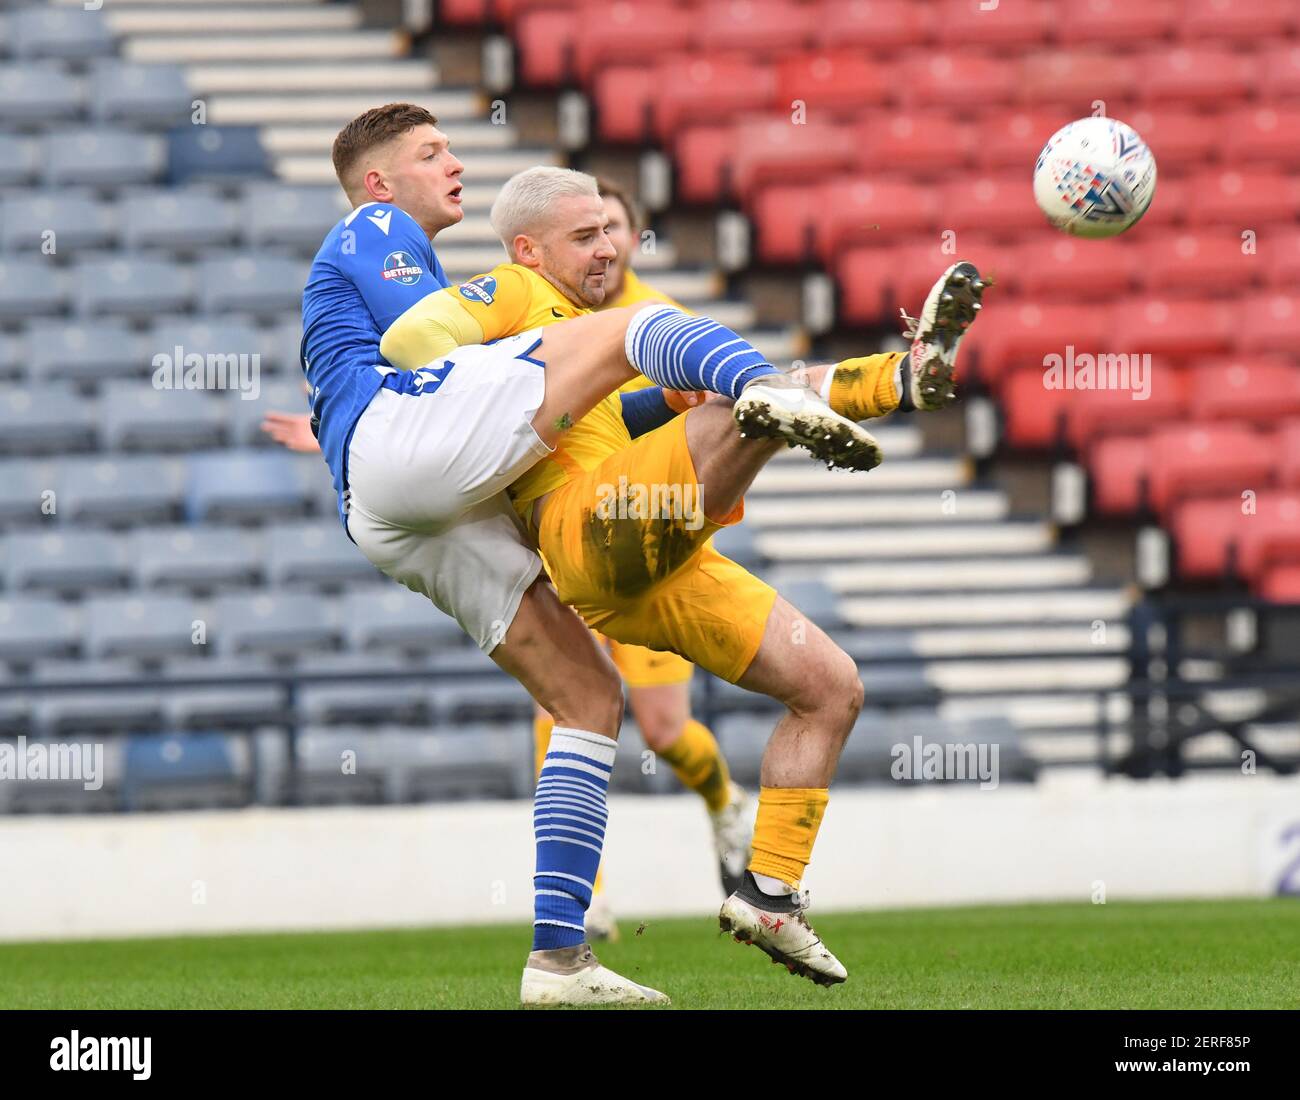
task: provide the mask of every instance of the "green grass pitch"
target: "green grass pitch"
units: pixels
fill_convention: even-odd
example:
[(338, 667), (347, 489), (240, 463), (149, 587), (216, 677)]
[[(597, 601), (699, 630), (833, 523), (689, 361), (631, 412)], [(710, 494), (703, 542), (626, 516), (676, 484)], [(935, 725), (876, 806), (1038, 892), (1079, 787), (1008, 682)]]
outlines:
[[(788, 974), (757, 950), (720, 937), (711, 918), (647, 920), (640, 934), (632, 914), (621, 914), (622, 942), (597, 947), (601, 960), (633, 978), (669, 992), (676, 1007), (710, 1009), (763, 1008), (1300, 1008), (1300, 900), (1051, 904), (814, 915), (816, 926), (850, 971), (848, 983), (828, 990)], [(259, 935), (1, 945), (0, 1009), (258, 1008), (449, 1009), (516, 1007), (520, 971), (529, 940), (527, 927), (507, 925), (394, 931)]]

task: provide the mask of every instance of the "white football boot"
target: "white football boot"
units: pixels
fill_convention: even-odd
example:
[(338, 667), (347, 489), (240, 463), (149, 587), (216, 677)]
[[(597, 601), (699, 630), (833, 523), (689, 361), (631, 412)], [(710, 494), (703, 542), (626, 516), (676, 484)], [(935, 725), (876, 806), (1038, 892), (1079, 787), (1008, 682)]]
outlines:
[(752, 843), (757, 806), (751, 796), (742, 788), (732, 782), (730, 802), (719, 811), (710, 813), (724, 894), (729, 895), (739, 889), (744, 880), (744, 874), (752, 856)]
[(830, 467), (869, 471), (881, 463), (884, 455), (877, 440), (861, 425), (838, 413), (815, 390), (784, 375), (769, 375), (753, 380), (745, 386), (733, 407), (733, 415), (743, 438), (784, 439), (790, 447), (801, 446)]
[(990, 283), (982, 278), (973, 264), (961, 260), (946, 270), (929, 292), (918, 318), (912, 318), (900, 310), (912, 341), (904, 378), (907, 388), (901, 407), (932, 411), (945, 407), (955, 399), (956, 357), (959, 343), (981, 309), (982, 293)]
[(521, 1004), (526, 1007), (616, 1005), (642, 1006), (671, 1004), (670, 998), (663, 993), (625, 978), (600, 964), (589, 945), (585, 943), (572, 948), (530, 952), (523, 972), (520, 995)]
[(846, 981), (848, 971), (825, 946), (803, 914), (810, 902), (808, 891), (789, 894), (795, 905), (793, 911), (781, 912), (765, 909), (734, 893), (724, 903), (719, 915), (720, 928), (731, 935), (738, 942), (758, 947), (770, 956), (773, 962), (782, 964), (793, 974), (806, 977), (820, 985), (828, 986)]

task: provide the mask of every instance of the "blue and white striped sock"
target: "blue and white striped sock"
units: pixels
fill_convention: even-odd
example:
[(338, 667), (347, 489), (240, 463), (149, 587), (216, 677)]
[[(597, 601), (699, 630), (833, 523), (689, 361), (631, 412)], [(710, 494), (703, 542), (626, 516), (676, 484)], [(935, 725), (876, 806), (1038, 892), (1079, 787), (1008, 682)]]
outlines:
[(745, 384), (755, 378), (779, 373), (752, 345), (730, 329), (707, 317), (690, 316), (674, 308), (656, 304), (642, 308), (629, 322), (625, 340), (626, 355), (630, 364), (661, 387), (680, 390), (706, 390), (736, 399)]
[(577, 946), (585, 941), (585, 913), (590, 904), (595, 876), (599, 867), (607, 817), (606, 798), (617, 742), (600, 734), (555, 726), (535, 792), (534, 827), (536, 840), (535, 907), (533, 951)]

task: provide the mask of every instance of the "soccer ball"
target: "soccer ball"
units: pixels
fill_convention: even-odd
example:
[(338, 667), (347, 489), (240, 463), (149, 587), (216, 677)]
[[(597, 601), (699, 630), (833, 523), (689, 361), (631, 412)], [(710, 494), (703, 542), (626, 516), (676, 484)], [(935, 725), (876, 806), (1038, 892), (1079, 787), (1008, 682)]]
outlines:
[(1138, 134), (1123, 122), (1103, 117), (1090, 117), (1067, 124), (1050, 138), (1037, 158), (1033, 178), (1034, 198), (1052, 225), (1072, 235), (1087, 238), (1112, 237), (1128, 229), (1141, 218), (1150, 205), (1156, 185), (1156, 165), (1152, 153)]

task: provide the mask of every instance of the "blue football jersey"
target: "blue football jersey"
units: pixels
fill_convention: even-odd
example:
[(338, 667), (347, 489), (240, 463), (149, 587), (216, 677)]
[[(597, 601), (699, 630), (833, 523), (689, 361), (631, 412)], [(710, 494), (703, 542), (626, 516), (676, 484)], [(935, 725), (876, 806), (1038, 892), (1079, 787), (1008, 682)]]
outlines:
[(346, 456), (355, 424), (393, 368), (380, 354), (381, 336), (397, 317), (426, 295), (450, 285), (427, 235), (410, 215), (390, 204), (368, 203), (355, 209), (328, 233), (312, 264), (302, 300), (303, 319), (302, 362), (309, 387), (313, 426), (339, 496), (340, 517), (346, 522), (342, 495), (347, 485)]

